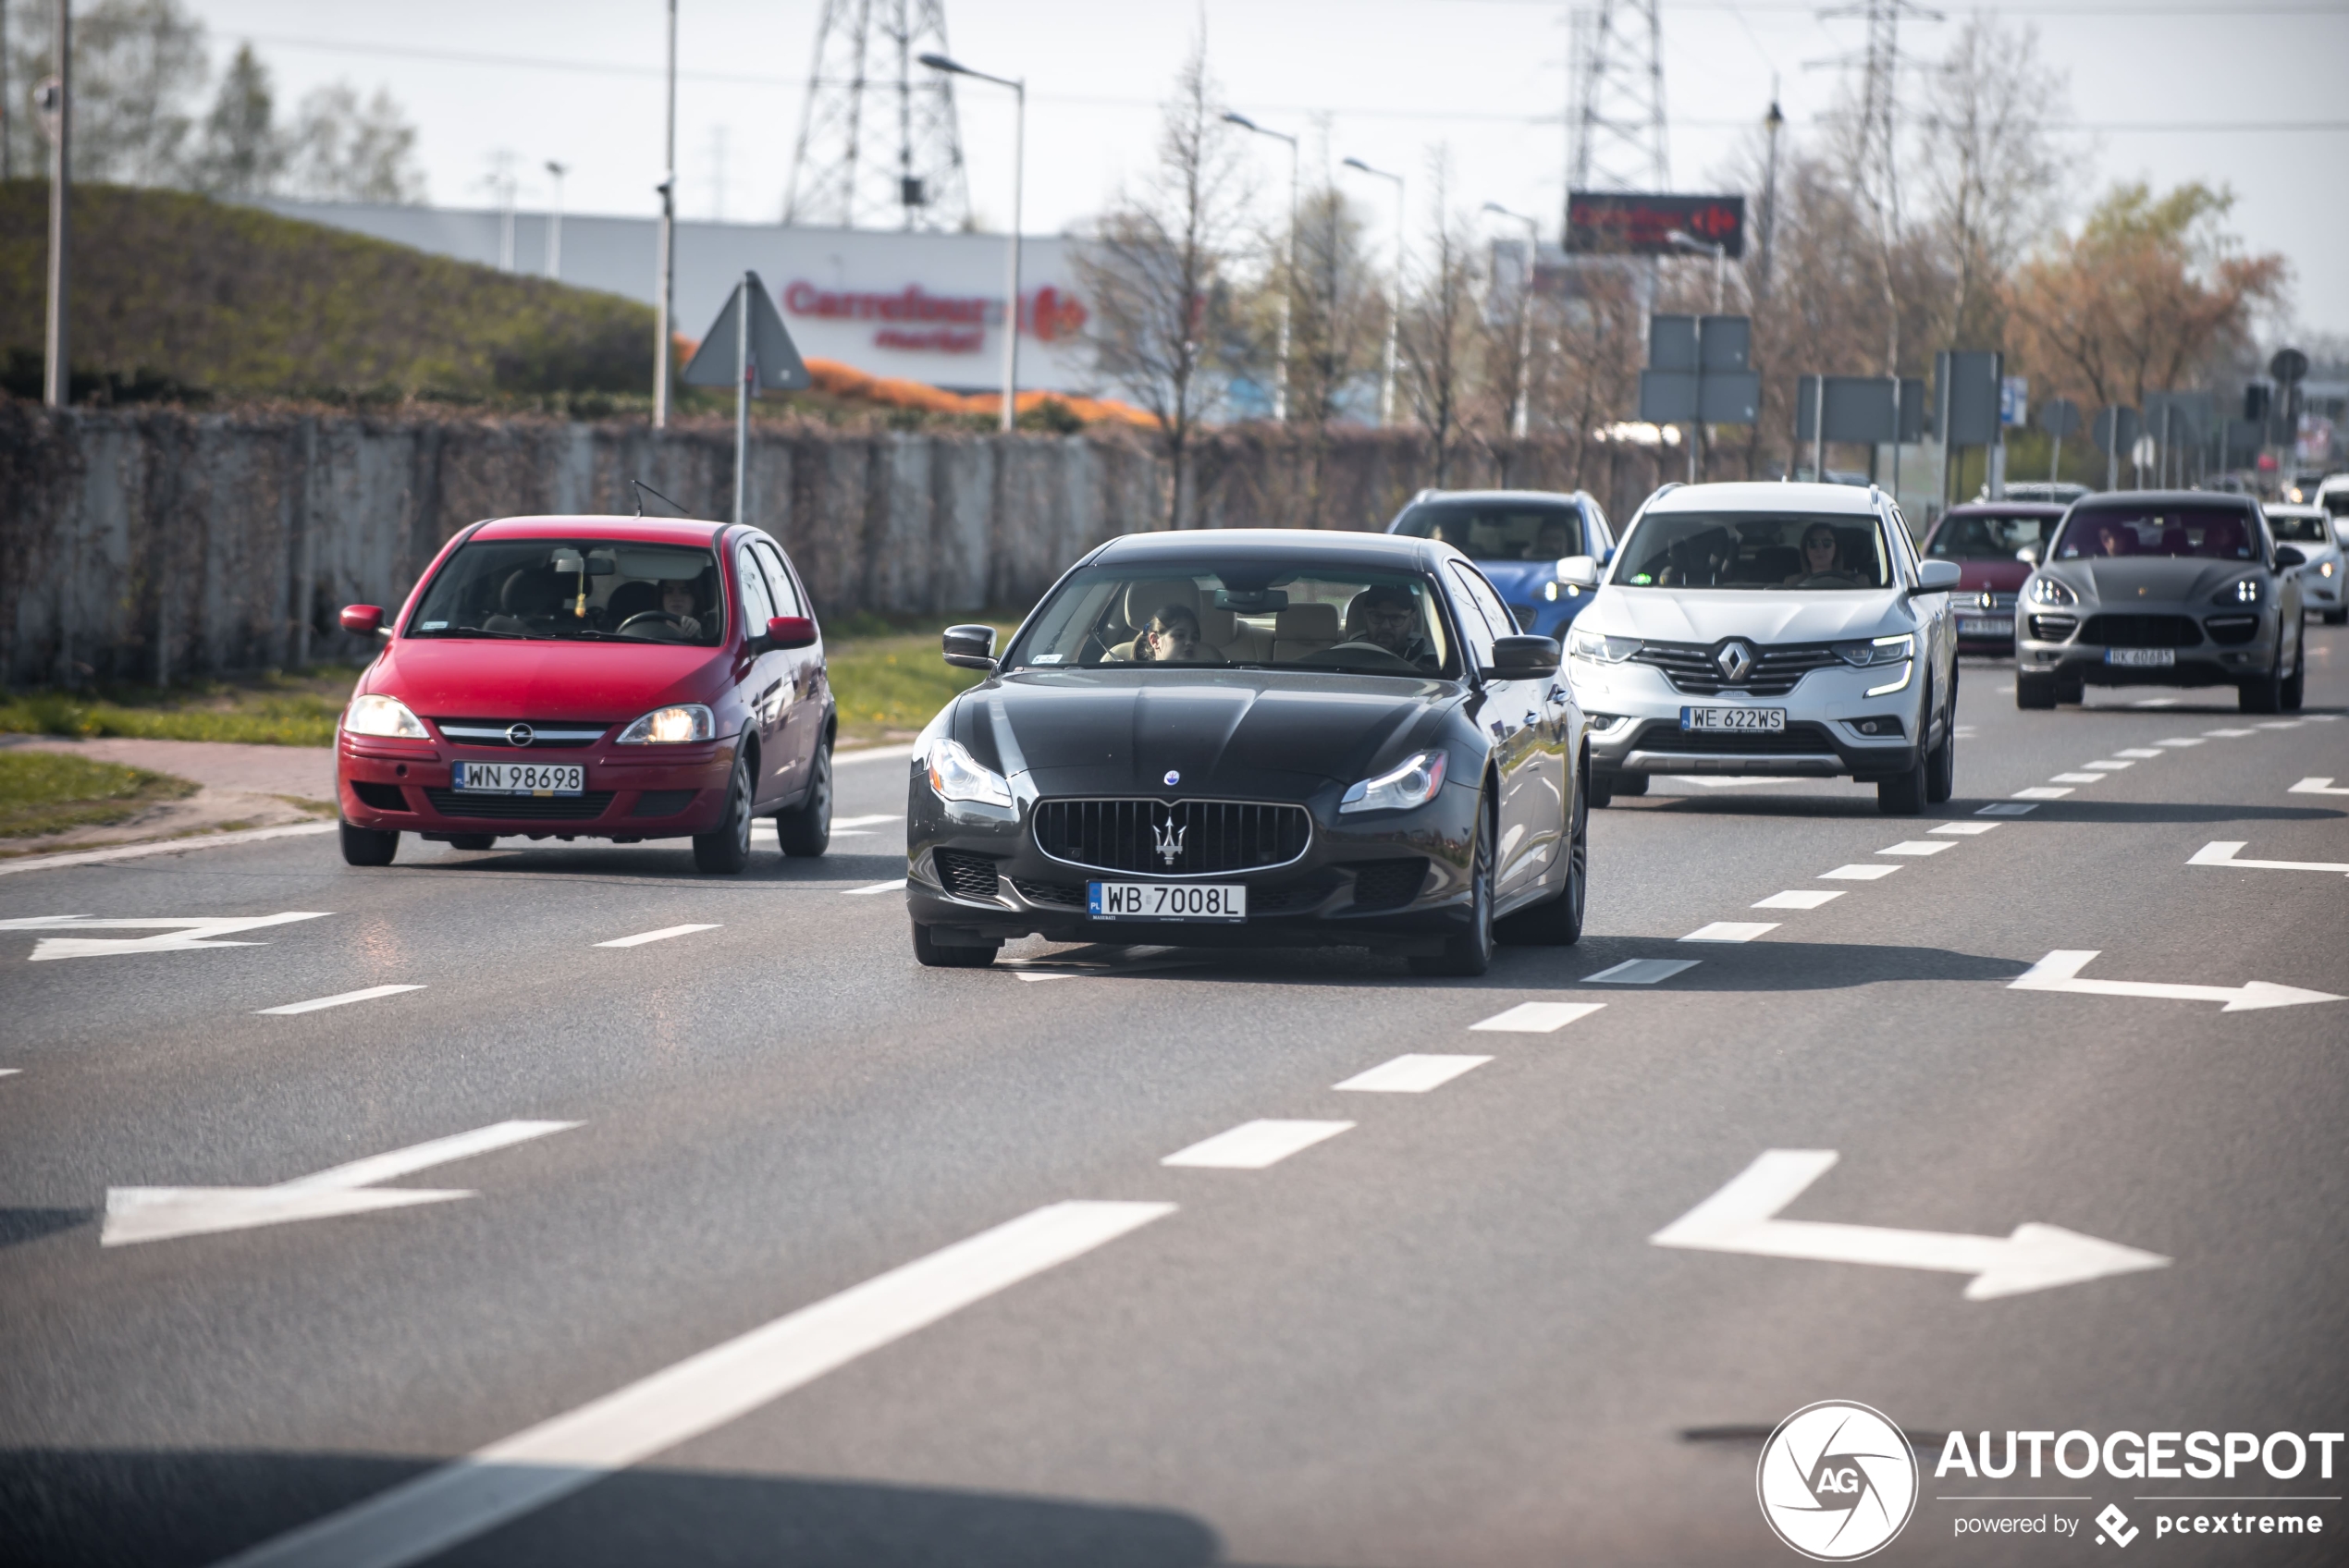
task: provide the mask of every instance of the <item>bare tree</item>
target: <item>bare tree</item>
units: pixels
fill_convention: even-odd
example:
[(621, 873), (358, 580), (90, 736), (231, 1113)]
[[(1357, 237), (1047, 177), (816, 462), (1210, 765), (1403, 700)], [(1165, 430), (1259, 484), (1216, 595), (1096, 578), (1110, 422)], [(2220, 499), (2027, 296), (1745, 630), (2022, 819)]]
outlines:
[(1208, 70), (1203, 38), (1195, 42), (1177, 76), (1175, 97), (1164, 106), (1155, 165), (1138, 189), (1125, 191), (1077, 248), (1075, 263), (1093, 306), (1090, 327), (1097, 367), (1152, 415), (1172, 472), (1166, 515), (1168, 527), (1180, 527), (1185, 514), (1187, 457), (1199, 425), (1223, 397), (1218, 351), (1228, 329), (1211, 316), (1228, 302), (1226, 278), (1248, 198), (1240, 165)]
[(425, 198), (424, 178), (414, 158), (415, 129), (386, 90), (380, 88), (364, 104), (349, 81), (338, 81), (313, 91), (303, 98), (294, 127), (289, 161), (289, 187), (296, 194), (315, 199), (396, 203), (418, 203)]
[(194, 188), (213, 194), (249, 198), (270, 194), (281, 175), (289, 155), (286, 139), (274, 121), (275, 96), (269, 74), (249, 43), (241, 45), (225, 74), (190, 168)]
[(1474, 242), (1464, 220), (1451, 209), (1449, 155), (1440, 147), (1428, 157), (1433, 193), (1421, 275), (1408, 300), (1400, 321), (1401, 380), (1408, 402), (1433, 441), (1434, 484), (1442, 488), (1448, 481), (1452, 454), (1476, 388), (1482, 332), (1480, 276)]
[[(169, 186), (184, 178), (188, 139), (193, 123), (191, 104), (208, 76), (202, 25), (176, 0), (100, 0), (74, 17), (73, 159), (75, 178), (102, 183)], [(8, 28), (11, 55), (8, 78), (18, 96), (5, 117), (12, 164), (22, 170), (45, 168), (48, 150), (21, 110), (26, 83), (54, 73), (54, 6), (43, 0), (15, 0)]]

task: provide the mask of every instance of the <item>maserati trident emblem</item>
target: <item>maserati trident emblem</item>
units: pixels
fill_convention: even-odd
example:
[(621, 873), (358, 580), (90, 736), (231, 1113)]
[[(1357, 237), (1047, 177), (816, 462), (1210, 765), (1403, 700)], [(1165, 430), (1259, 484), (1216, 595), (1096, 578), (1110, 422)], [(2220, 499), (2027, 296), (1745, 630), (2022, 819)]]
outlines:
[(1181, 855), (1187, 827), (1177, 827), (1171, 815), (1166, 821), (1153, 830), (1156, 851), (1170, 869)]
[(1751, 646), (1742, 641), (1732, 639), (1726, 643), (1715, 654), (1715, 662), (1728, 683), (1733, 685), (1742, 681), (1754, 664), (1754, 656)]
[(1167, 786), (1171, 787), (1179, 785), (1182, 777), (1178, 770), (1170, 769), (1163, 776), (1163, 783)]
[(528, 723), (517, 722), (507, 729), (506, 737), (511, 745), (518, 748), (530, 746), (535, 739), (535, 730)]

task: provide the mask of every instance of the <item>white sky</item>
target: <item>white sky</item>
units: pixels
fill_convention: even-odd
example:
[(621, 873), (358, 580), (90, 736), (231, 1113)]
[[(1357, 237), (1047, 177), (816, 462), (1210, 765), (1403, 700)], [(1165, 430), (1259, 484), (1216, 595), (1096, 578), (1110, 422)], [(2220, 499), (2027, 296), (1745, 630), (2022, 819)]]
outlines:
[[(1528, 0), (1199, 0), (1195, 7), (1080, 0), (944, 0), (953, 53), (971, 66), (1029, 81), (1026, 228), (1049, 233), (1084, 217), (1150, 157), (1158, 110), (1191, 33), (1205, 25), (1211, 66), (1233, 105), (1269, 126), (1308, 132), (1326, 124), (1331, 163), (1348, 155), (1408, 175), (1418, 226), (1432, 149), (1449, 147), (1457, 204), (1472, 214), (1488, 200), (1536, 215), (1555, 237), (1565, 161), (1566, 6)], [(2226, 183), (2239, 195), (2232, 224), (2251, 247), (2290, 258), (2297, 326), (2349, 334), (2349, 116), (2339, 97), (2349, 74), (2349, 0), (2022, 0), (1998, 11), (2038, 29), (2045, 60), (2069, 75), (2078, 150), (2074, 215), (2116, 178)], [(570, 165), (566, 204), (572, 211), (649, 214), (660, 172), (661, 0), (189, 0), (209, 27), (216, 63), (250, 37), (274, 70), (286, 111), (309, 88), (337, 78), (389, 89), (416, 125), (434, 203), (485, 206), (492, 154), (509, 150), (526, 173), (523, 205), (547, 202), (546, 160)], [(681, 0), (679, 158), (683, 215), (775, 221), (788, 178), (821, 0)], [(1664, 70), (1675, 185), (1697, 190), (1765, 108), (1775, 70), (1785, 112), (1799, 130), (1833, 102), (1836, 72), (1805, 65), (1859, 48), (1863, 29), (1795, 0), (1664, 0)], [(958, 96), (975, 205), (995, 226), (1010, 213), (1010, 95), (966, 81)], [(1904, 25), (1903, 48), (1929, 58), (1955, 29), (1950, 22)], [(1258, 138), (1266, 196), (1285, 198), (1285, 149)], [(1386, 212), (1393, 188), (1361, 180), (1359, 193)], [(2320, 128), (2293, 131), (2219, 128), (2280, 124)]]

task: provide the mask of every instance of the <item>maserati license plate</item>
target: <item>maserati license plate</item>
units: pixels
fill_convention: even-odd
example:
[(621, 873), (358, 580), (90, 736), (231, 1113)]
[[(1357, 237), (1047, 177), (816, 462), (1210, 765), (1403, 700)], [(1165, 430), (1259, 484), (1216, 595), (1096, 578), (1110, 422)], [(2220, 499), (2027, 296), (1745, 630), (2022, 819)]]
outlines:
[(2157, 668), (2174, 667), (2176, 656), (2174, 648), (2107, 648), (2104, 661), (2111, 667)]
[(1088, 884), (1089, 916), (1103, 920), (1199, 921), (1232, 923), (1245, 922), (1247, 914), (1247, 888), (1245, 885), (1182, 885), (1094, 881)]
[(1709, 731), (1751, 731), (1773, 733), (1784, 731), (1787, 722), (1786, 710), (1772, 708), (1685, 706), (1681, 709), (1680, 727), (1684, 732)]
[(459, 792), (511, 795), (551, 796), (575, 796), (584, 793), (584, 765), (459, 762), (452, 765), (452, 788)]

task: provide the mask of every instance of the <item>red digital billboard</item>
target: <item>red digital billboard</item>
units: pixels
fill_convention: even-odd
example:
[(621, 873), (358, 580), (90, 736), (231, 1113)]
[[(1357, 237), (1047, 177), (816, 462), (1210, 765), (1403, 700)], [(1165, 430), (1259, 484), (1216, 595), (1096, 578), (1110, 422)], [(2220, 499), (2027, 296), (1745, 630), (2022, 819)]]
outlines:
[[(1566, 247), (1568, 252), (1644, 255), (1691, 255), (1720, 245), (1728, 258), (1742, 258), (1745, 228), (1744, 197), (1738, 195), (1698, 196), (1647, 193), (1576, 191), (1569, 194)], [(1676, 233), (1686, 237), (1695, 247), (1672, 238)]]

